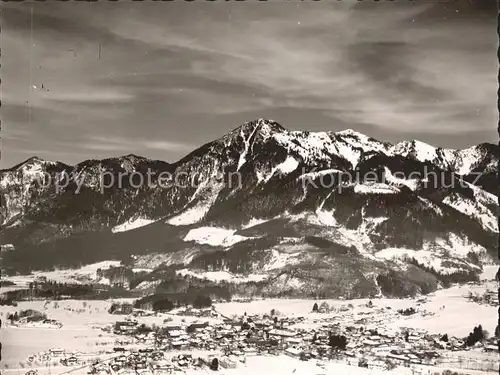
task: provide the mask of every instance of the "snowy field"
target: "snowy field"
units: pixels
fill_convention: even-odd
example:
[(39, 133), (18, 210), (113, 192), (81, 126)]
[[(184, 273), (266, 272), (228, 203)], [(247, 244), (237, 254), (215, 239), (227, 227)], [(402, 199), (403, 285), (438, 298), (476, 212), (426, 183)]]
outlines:
[[(63, 283), (77, 283), (94, 282), (98, 281), (96, 277), (98, 269), (104, 270), (112, 267), (116, 267), (120, 266), (120, 261), (105, 261), (87, 265), (77, 269), (64, 269), (52, 271), (36, 271), (29, 275), (24, 275), (4, 277), (3, 279), (14, 282), (16, 286), (27, 287), (29, 283), (36, 281), (39, 278), (45, 278), (48, 280)], [(2, 292), (6, 291), (6, 288), (1, 288)]]
[[(284, 355), (280, 356), (262, 356), (248, 357), (246, 364), (238, 364), (237, 368), (231, 369), (221, 369), (217, 374), (224, 375), (303, 375), (324, 375), (328, 374), (355, 375), (365, 375), (392, 374), (388, 371), (384, 371), (370, 370), (366, 368), (361, 368), (339, 363), (329, 362), (321, 362), (319, 367), (317, 361), (303, 361), (287, 356)], [(197, 375), (202, 374), (200, 370), (186, 371), (186, 375)], [(399, 370), (391, 373), (395, 374), (405, 374)]]
[(83, 308), (83, 301), (57, 301), (58, 307), (54, 309), (54, 302), (51, 302), (44, 308), (45, 301), (20, 302), (17, 308), (9, 306), (0, 306), (0, 313), (4, 322), (8, 313), (28, 309), (33, 309), (46, 313), (50, 319), (59, 320), (63, 325), (62, 329), (40, 328), (21, 328), (2, 325), (1, 331), (2, 351), (2, 364), (19, 367), (19, 362), (26, 361), (28, 356), (57, 347), (64, 346), (65, 349), (84, 352), (95, 351), (98, 342), (114, 342), (115, 338), (98, 329), (92, 329), (93, 326), (102, 326), (116, 321), (116, 316), (109, 315), (107, 311), (111, 305), (110, 302), (98, 301), (86, 302), (86, 308)]
[[(238, 363), (236, 368), (228, 369), (221, 368), (215, 373), (221, 375), (265, 375), (269, 374), (276, 375), (415, 375), (413, 374), (429, 375), (435, 372), (441, 373), (443, 369), (435, 368), (421, 367), (421, 372), (415, 372), (419, 367), (409, 368), (398, 368), (391, 371), (363, 368), (335, 362), (303, 361), (284, 355), (279, 356), (253, 356), (247, 357), (246, 363)], [(43, 375), (60, 374), (70, 372), (75, 375), (87, 375), (88, 367), (70, 369), (60, 368), (34, 367), (30, 369), (36, 369), (39, 375)], [(187, 375), (197, 375), (214, 373), (206, 369), (187, 369), (184, 374)], [(9, 368), (1, 373), (12, 375), (23, 375), (28, 369), (21, 369)], [(465, 370), (455, 369), (459, 375), (466, 374), (472, 375), (491, 374), (472, 370)]]
[[(103, 351), (111, 349), (116, 346), (115, 341), (124, 337), (104, 332), (100, 328), (114, 323), (126, 317), (122, 315), (110, 315), (108, 310), (113, 302), (133, 302), (133, 299), (119, 299), (112, 301), (86, 301), (66, 300), (54, 302), (34, 301), (20, 302), (17, 307), (7, 306), (0, 306), (0, 317), (4, 322), (8, 314), (21, 310), (32, 309), (46, 313), (49, 319), (55, 319), (63, 324), (62, 329), (15, 327), (2, 324), (0, 331), (0, 339), (2, 343), (2, 365), (6, 364), (10, 367), (19, 367), (19, 362), (24, 362), (31, 355), (57, 347), (61, 347), (69, 351), (78, 351), (84, 353)], [(178, 323), (182, 320), (189, 322), (198, 319), (194, 317), (187, 317), (168, 314), (158, 314), (158, 316), (142, 317), (137, 317), (138, 323), (161, 325), (167, 317)], [(203, 319), (209, 321), (213, 319)]]
[[(237, 368), (231, 369), (221, 369), (217, 373), (221, 375), (394, 375), (412, 375), (420, 373), (410, 368), (398, 368), (391, 371), (364, 368), (348, 365), (344, 363), (312, 361), (304, 361), (284, 355), (279, 356), (263, 356), (247, 357), (246, 364), (238, 364)], [(439, 372), (443, 371), (437, 368), (431, 369), (428, 367), (420, 367), (422, 370), (421, 375), (433, 374), (428, 370)], [(472, 375), (485, 374), (482, 372), (468, 370), (464, 372), (460, 369), (456, 370), (459, 374), (468, 374)], [(186, 375), (199, 375), (207, 372), (203, 370), (192, 370), (186, 372)]]

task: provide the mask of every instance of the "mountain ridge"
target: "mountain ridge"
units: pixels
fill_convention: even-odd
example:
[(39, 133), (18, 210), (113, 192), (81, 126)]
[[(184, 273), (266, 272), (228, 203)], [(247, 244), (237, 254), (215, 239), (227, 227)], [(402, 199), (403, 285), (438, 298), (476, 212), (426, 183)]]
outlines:
[(448, 153), (453, 153), (462, 152), (478, 148), (492, 148), (498, 152), (498, 145), (490, 142), (484, 142), (464, 148), (453, 149), (433, 146), (425, 142), (415, 139), (406, 141), (402, 141), (395, 143), (383, 142), (350, 128), (335, 132), (331, 131), (312, 131), (288, 130), (276, 121), (269, 119), (260, 118), (256, 120), (247, 122), (231, 130), (216, 140), (207, 142), (203, 144), (177, 161), (171, 162), (162, 161), (157, 159), (150, 158), (132, 153), (99, 159), (86, 159), (74, 164), (70, 164), (57, 160), (48, 160), (35, 156), (30, 157), (24, 161), (18, 163), (11, 167), (0, 169), (0, 173), (13, 170), (33, 160), (48, 163), (56, 163), (67, 166), (75, 166), (90, 161), (100, 161), (126, 159), (135, 158), (140, 160), (153, 162), (158, 161), (171, 165), (176, 165), (192, 153), (209, 145), (216, 141), (225, 139), (232, 136), (236, 136), (243, 131), (250, 132), (261, 129), (267, 125), (275, 132), (302, 133), (341, 135), (353, 136), (365, 139), (370, 139), (375, 142), (387, 144), (395, 148), (399, 146), (401, 148), (406, 145), (411, 145), (418, 144)]
[[(279, 280), (282, 289), (291, 281), (310, 291), (337, 283), (344, 285), (336, 292), (363, 293), (362, 285), (372, 292), (378, 288), (376, 280), (403, 280), (410, 266), (414, 278), (422, 278), (436, 285), (454, 280), (473, 280), (482, 265), (494, 262), (498, 237), (498, 145), (481, 144), (464, 150), (445, 150), (415, 141), (401, 142), (395, 145), (377, 140), (350, 129), (339, 132), (315, 132), (288, 130), (272, 120), (259, 119), (244, 124), (194, 150), (176, 162), (168, 163), (131, 154), (99, 160), (87, 160), (73, 165), (30, 158), (28, 164), (0, 171), (0, 191), (4, 203), (0, 209), (2, 244), (11, 244), (16, 250), (3, 254), (2, 267), (11, 272), (118, 259), (139, 268), (148, 261), (153, 267), (182, 268), (184, 273), (228, 272), (240, 275), (265, 274), (261, 292), (274, 294), (271, 280)], [(64, 186), (42, 185), (35, 179), (39, 172), (49, 173), (57, 183), (57, 173), (68, 173), (69, 179)], [(150, 183), (136, 184), (126, 178), (120, 186), (115, 181), (120, 177), (145, 176), (154, 171)], [(329, 269), (339, 271), (353, 283), (343, 282), (329, 274)], [(428, 290), (428, 285), (412, 278), (415, 291)], [(339, 268), (342, 264), (360, 268), (346, 273)], [(163, 173), (167, 175), (163, 185), (159, 176)]]

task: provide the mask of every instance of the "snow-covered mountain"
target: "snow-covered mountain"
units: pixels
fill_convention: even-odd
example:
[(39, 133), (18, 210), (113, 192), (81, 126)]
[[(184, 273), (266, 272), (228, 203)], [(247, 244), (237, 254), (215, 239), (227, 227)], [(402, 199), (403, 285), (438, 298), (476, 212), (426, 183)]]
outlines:
[(423, 142), (414, 140), (415, 141), (407, 141), (396, 144), (391, 149), (393, 155), (399, 155), (411, 158), (423, 162), (429, 162), (444, 170), (451, 170), (460, 175), (469, 175), (478, 168), (485, 172), (498, 170), (498, 146), (485, 143), (462, 150), (457, 150), (437, 148)]
[[(184, 274), (215, 272), (234, 275), (237, 280), (247, 280), (242, 274), (273, 278), (275, 286), (288, 284), (279, 278), (290, 277), (314, 290), (318, 285), (317, 275), (329, 274), (341, 264), (358, 268), (350, 274), (360, 283), (373, 286), (378, 276), (412, 267), (437, 277), (471, 277), (483, 262), (492, 262), (498, 239), (498, 146), (486, 143), (463, 150), (441, 149), (416, 141), (393, 144), (378, 141), (352, 130), (337, 132), (289, 131), (274, 121), (261, 119), (242, 125), (172, 164), (133, 155), (101, 160), (88, 160), (73, 166), (32, 158), (10, 169), (0, 171), (2, 242), (14, 245), (16, 250), (4, 256), (5, 268), (13, 270), (24, 267), (22, 260), (28, 253), (32, 257), (31, 268), (48, 268), (55, 263), (78, 264), (134, 256), (135, 268), (154, 268), (161, 265), (185, 267)], [(39, 176), (51, 177), (53, 183), (41, 183)], [(267, 286), (262, 292), (271, 293)]]

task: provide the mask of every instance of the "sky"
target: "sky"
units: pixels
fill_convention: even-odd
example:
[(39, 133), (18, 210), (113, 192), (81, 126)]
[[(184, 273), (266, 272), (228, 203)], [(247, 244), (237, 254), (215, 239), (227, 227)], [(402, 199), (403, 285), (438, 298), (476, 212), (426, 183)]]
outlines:
[(244, 2), (201, 1), (151, 2), (110, 2), (4, 3), (0, 4), (2, 27), (0, 38), (2, 53), (1, 78), (1, 168), (7, 168), (32, 156), (73, 164), (88, 159), (134, 154), (174, 162), (201, 145), (217, 138), (245, 122), (261, 118), (273, 119), (289, 130), (338, 131), (350, 128), (383, 141), (395, 142), (416, 139), (441, 147), (463, 148), (483, 142), (496, 142), (498, 69), (495, 0), (360, 2), (271, 0), (266, 2), (250, 1)]

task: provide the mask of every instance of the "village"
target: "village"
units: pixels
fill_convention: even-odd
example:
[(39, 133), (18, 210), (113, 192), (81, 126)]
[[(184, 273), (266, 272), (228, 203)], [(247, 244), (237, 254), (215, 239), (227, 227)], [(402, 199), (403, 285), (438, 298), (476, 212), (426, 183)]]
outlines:
[[(390, 323), (403, 316), (417, 314), (429, 314), (417, 306), (398, 310), (369, 301), (362, 310), (354, 313), (352, 305), (346, 303), (339, 308), (330, 307), (326, 302), (313, 305), (309, 314), (288, 316), (273, 309), (267, 314), (249, 314), (226, 316), (217, 311), (215, 306), (200, 309), (185, 307), (167, 313), (135, 308), (125, 314), (120, 310), (112, 311), (117, 320), (99, 329), (117, 337), (112, 346), (87, 354), (55, 348), (29, 357), (28, 362), (50, 363), (54, 366), (67, 366), (73, 369), (86, 368), (89, 374), (160, 374), (183, 373), (201, 368), (212, 370), (236, 369), (245, 364), (249, 358), (260, 356), (286, 356), (302, 361), (313, 361), (319, 366), (326, 363), (334, 362), (375, 371), (404, 369), (413, 374), (441, 374), (447, 368), (457, 368), (469, 370), (497, 371), (498, 350), (494, 339), (479, 340), (471, 345), (462, 338), (450, 337), (445, 333), (430, 333), (420, 329), (390, 327)], [(150, 317), (159, 323), (151, 324), (143, 323)], [(480, 359), (472, 360), (465, 353), (473, 353)]]
[[(220, 350), (227, 358), (220, 362), (222, 366), (236, 366), (239, 361), (249, 355), (275, 355), (284, 354), (305, 361), (312, 359), (321, 360), (342, 360), (351, 365), (373, 369), (392, 369), (396, 367), (410, 367), (416, 365), (435, 365), (443, 358), (449, 358), (449, 353), (480, 348), (483, 352), (499, 352), (494, 339), (474, 343), (471, 347), (467, 346), (463, 339), (440, 334), (430, 334), (423, 330), (404, 328), (392, 330), (384, 327), (398, 315), (415, 312), (411, 309), (394, 311), (390, 307), (376, 308), (370, 300), (366, 307), (372, 311), (358, 312), (355, 316), (349, 306), (338, 310), (332, 309), (324, 302), (308, 317), (296, 316), (292, 317), (282, 316), (273, 310), (268, 314), (236, 317), (231, 319), (224, 316), (222, 323), (210, 324), (207, 320), (185, 325), (167, 322), (157, 331), (144, 332), (148, 327), (141, 326), (133, 319), (116, 322), (114, 329), (115, 333), (133, 337), (136, 343), (140, 342), (162, 351), (203, 349), (210, 350)], [(189, 309), (178, 313), (207, 317), (217, 316), (215, 309), (196, 310)]]
[[(498, 372), (498, 353), (495, 308), (499, 299), (491, 292), (494, 282), (487, 281), (477, 285), (458, 285), (434, 294), (407, 299), (376, 298), (361, 300), (308, 300), (247, 298), (235, 297), (230, 301), (214, 299), (201, 306), (193, 302), (173, 306), (150, 298), (122, 298), (96, 301), (64, 299), (50, 301), (29, 296), (28, 300), (2, 306), (2, 329), (9, 346), (3, 364), (3, 373), (21, 375), (27, 371), (38, 371), (38, 375), (72, 372), (76, 374), (132, 374), (151, 375), (176, 373), (194, 375), (197, 371), (241, 375), (247, 370), (253, 375), (262, 362), (264, 368), (274, 361), (281, 375), (280, 365), (304, 366), (305, 374), (315, 371), (316, 375), (336, 373), (349, 374), (449, 374), (474, 375)], [(465, 311), (468, 318), (457, 322)], [(347, 366), (348, 371), (338, 370), (338, 366)]]

